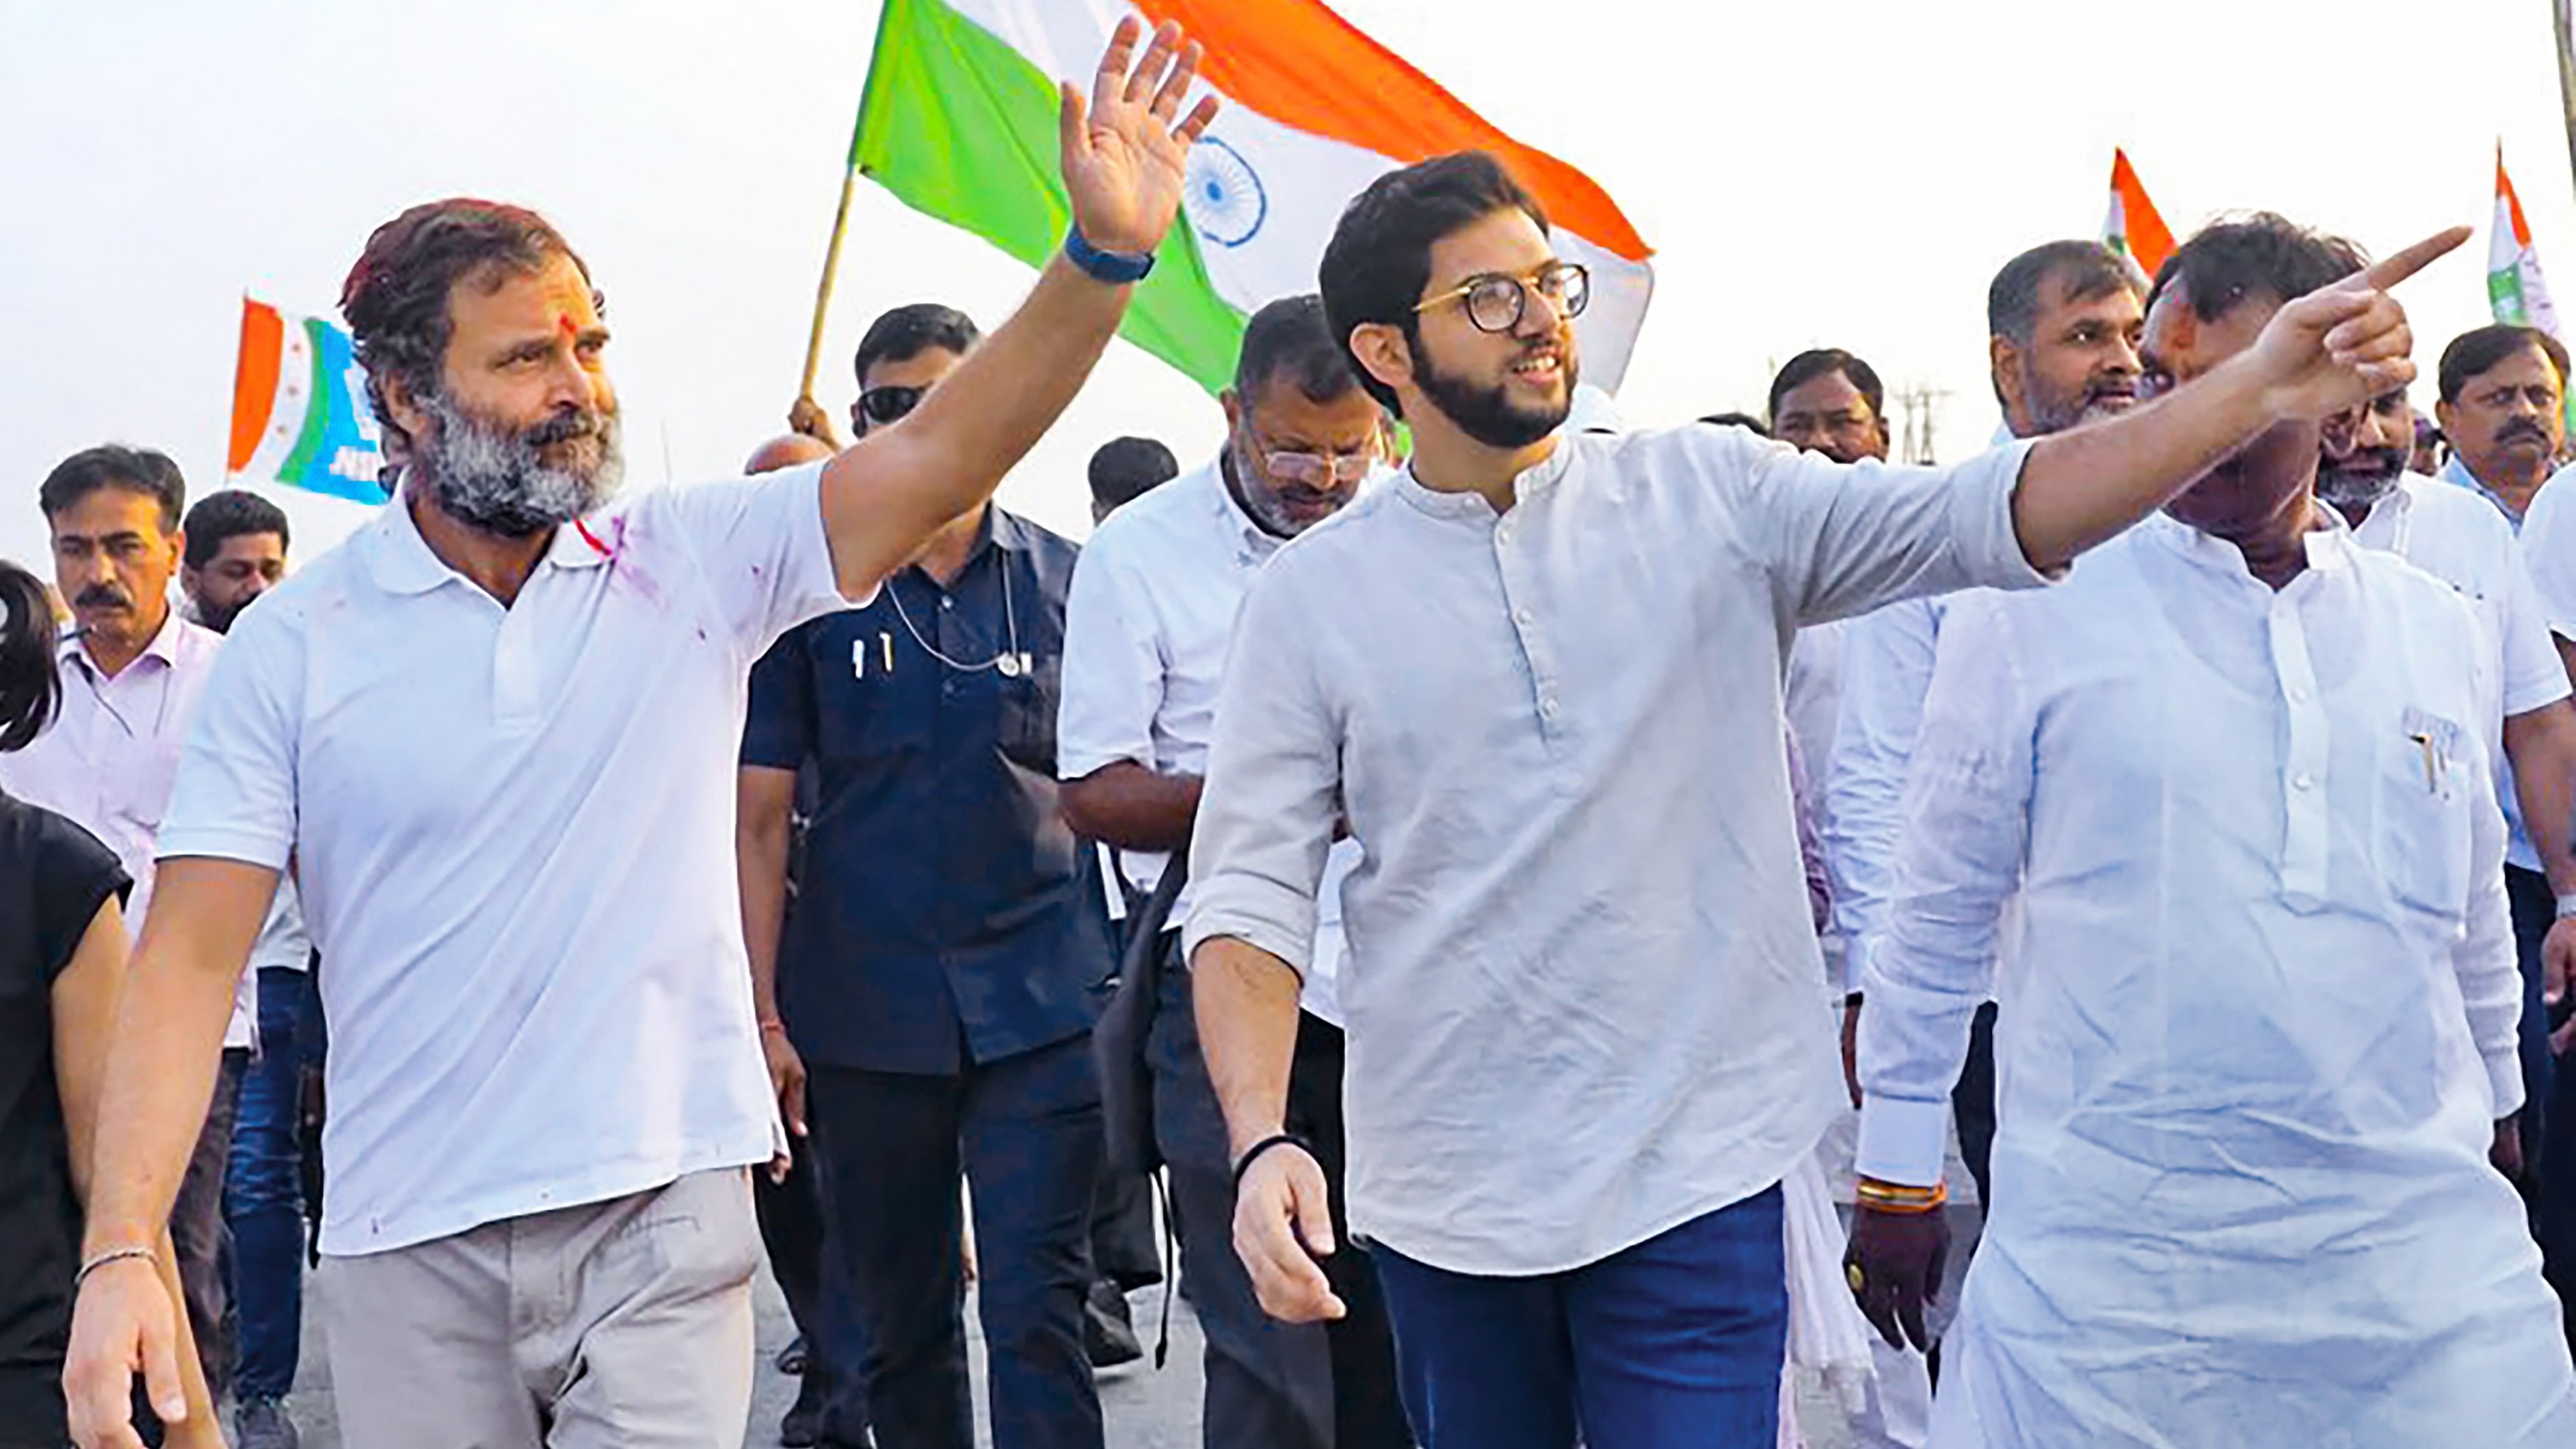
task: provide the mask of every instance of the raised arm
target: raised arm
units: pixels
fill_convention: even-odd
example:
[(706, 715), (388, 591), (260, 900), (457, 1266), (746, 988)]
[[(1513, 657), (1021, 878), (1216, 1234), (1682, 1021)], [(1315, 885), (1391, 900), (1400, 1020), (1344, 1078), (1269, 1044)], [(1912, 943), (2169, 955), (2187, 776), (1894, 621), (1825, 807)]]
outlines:
[(2042, 439), (2029, 454), (2014, 499), (2014, 526), (2027, 559), (2043, 571), (2059, 568), (2159, 509), (2223, 459), (2277, 421), (2324, 418), (2406, 385), (2414, 377), (2411, 330), (2390, 289), (2466, 239), (2469, 229), (2455, 227), (2392, 255), (2361, 272), (2286, 305), (2272, 318), (2253, 347), (2184, 387), (2121, 416)]
[[(1016, 315), (973, 351), (901, 426), (872, 433), (826, 466), (821, 508), (843, 594), (862, 598), (942, 526), (980, 504), (1074, 398), (1120, 323), (1134, 287), (1099, 281), (1059, 255), (1046, 269)], [(1201, 52), (1170, 23), (1156, 29), (1140, 61), (1134, 57), (1143, 28), (1132, 17), (1120, 23), (1098, 68), (1089, 100), (1067, 83), (1060, 102), (1061, 165), (1075, 227), (1094, 248), (1122, 256), (1143, 256), (1159, 249), (1177, 211), (1188, 150), (1216, 114), (1213, 96), (1182, 113)]]

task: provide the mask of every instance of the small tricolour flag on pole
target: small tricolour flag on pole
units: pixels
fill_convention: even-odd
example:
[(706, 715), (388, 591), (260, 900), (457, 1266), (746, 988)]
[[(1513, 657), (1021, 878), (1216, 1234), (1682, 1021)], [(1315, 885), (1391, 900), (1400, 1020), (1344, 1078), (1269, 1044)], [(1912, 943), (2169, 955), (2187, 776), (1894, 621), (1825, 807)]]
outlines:
[(2557, 315), (2547, 290), (2526, 218), (2505, 168), (2499, 144), (2497, 155), (2495, 205), (2487, 283), (2493, 318), (2499, 323), (2535, 327), (2555, 337), (2561, 336)]
[(226, 473), (231, 481), (277, 483), (369, 503), (382, 503), (386, 495), (377, 481), (382, 465), (379, 429), (370, 411), (348, 333), (324, 319), (283, 314), (272, 306), (244, 297)]
[(1579, 325), (1587, 381), (1616, 388), (1652, 296), (1651, 252), (1606, 192), (1577, 169), (1508, 137), (1413, 67), (1315, 0), (885, 0), (850, 162), (913, 207), (975, 233), (1034, 266), (1061, 245), (1070, 215), (1058, 170), (1057, 78), (1088, 76), (1121, 18), (1178, 22), (1206, 48), (1203, 79), (1228, 104), (1190, 159), (1184, 214), (1130, 308), (1124, 335), (1214, 391), (1230, 381), (1246, 317), (1271, 299), (1316, 290), (1318, 261), (1347, 201), (1384, 172), (1437, 155), (1476, 148), (1496, 153), (1549, 212), (1559, 253), (1591, 268), (1593, 299)]
[(2175, 239), (2145, 191), (2123, 149), (2115, 148), (2108, 209), (2101, 236), (2104, 244), (2128, 259), (2146, 277), (2152, 280), (2175, 249)]

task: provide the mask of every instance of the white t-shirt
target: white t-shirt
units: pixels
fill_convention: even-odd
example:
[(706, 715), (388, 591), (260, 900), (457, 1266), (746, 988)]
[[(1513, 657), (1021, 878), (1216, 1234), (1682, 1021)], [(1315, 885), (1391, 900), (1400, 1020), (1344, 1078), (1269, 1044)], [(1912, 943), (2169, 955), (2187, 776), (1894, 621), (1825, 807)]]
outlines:
[(219, 857), (281, 869), (295, 853), (303, 910), (325, 968), (331, 1181), (321, 1247), (336, 1256), (393, 1250), (508, 1218), (650, 1190), (691, 1172), (761, 1162), (779, 1139), (751, 1005), (732, 850), (735, 774), (749, 667), (784, 630), (841, 604), (820, 520), (818, 465), (756, 479), (642, 493), (562, 530), (509, 609), (439, 561), (401, 502), (241, 616), (208, 684), (159, 842), (160, 858)]

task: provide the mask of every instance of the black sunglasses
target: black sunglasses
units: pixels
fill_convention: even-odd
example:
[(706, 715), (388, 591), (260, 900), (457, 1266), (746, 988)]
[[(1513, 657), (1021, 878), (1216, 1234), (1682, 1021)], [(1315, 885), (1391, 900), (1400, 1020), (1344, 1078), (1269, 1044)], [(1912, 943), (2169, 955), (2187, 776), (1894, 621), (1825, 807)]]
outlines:
[(886, 426), (900, 421), (917, 407), (926, 390), (920, 387), (888, 385), (866, 390), (858, 398), (852, 409), (853, 425), (863, 432), (873, 426)]

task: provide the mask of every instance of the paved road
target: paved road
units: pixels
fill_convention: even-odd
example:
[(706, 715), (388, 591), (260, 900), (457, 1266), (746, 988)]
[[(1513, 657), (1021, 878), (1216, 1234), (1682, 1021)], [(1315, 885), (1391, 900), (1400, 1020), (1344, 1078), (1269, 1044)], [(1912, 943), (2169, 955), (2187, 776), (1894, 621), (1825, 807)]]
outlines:
[[(1168, 1367), (1157, 1372), (1148, 1361), (1107, 1372), (1100, 1381), (1109, 1449), (1202, 1449), (1198, 1428), (1201, 1339), (1185, 1304), (1176, 1306), (1172, 1324), (1172, 1349)], [(770, 1367), (776, 1352), (793, 1334), (781, 1298), (764, 1273), (758, 1293), (759, 1367), (752, 1410), (744, 1441), (745, 1449), (766, 1449), (776, 1443), (776, 1425), (794, 1396), (795, 1382)], [(300, 1427), (304, 1449), (347, 1449), (339, 1432), (316, 1314), (307, 1314), (306, 1350), (291, 1410)], [(1801, 1407), (1810, 1449), (1849, 1449), (1839, 1414), (1821, 1400), (1810, 1400)], [(1149, 1347), (1161, 1307), (1159, 1288), (1135, 1296), (1135, 1317)], [(977, 1400), (980, 1407), (981, 1339), (976, 1340), (972, 1357), (978, 1376)], [(990, 1445), (979, 1429), (978, 1446)]]

